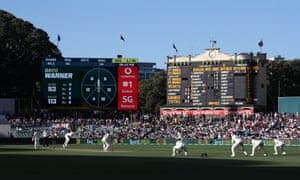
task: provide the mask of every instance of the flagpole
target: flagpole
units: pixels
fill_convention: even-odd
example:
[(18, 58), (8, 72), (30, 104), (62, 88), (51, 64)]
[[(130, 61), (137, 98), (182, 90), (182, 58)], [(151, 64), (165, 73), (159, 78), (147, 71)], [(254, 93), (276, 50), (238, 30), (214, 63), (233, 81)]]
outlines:
[(174, 42), (173, 45), (174, 46), (172, 46), (176, 53), (177, 55), (178, 50)]
[(263, 50), (263, 44), (264, 44), (262, 39), (258, 42), (258, 46), (260, 47), (260, 51), (262, 54)]
[(59, 33), (57, 36), (57, 48), (58, 48), (60, 40), (61, 39)]
[(124, 39), (123, 35), (120, 35), (120, 48), (118, 56), (118, 58), (122, 58), (122, 48), (125, 41), (125, 37)]

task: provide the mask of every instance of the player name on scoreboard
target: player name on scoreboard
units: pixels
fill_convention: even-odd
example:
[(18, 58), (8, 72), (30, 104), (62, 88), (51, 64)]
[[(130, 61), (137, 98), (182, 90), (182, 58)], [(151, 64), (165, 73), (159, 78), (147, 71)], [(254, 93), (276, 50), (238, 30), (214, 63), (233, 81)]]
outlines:
[(206, 105), (204, 102), (208, 102), (206, 104), (212, 106), (227, 105), (231, 104), (234, 100), (233, 89), (233, 71), (219, 71), (219, 68), (209, 68), (209, 70), (215, 70), (213, 71), (209, 71), (205, 68), (193, 68), (191, 75), (191, 98), (194, 105)]

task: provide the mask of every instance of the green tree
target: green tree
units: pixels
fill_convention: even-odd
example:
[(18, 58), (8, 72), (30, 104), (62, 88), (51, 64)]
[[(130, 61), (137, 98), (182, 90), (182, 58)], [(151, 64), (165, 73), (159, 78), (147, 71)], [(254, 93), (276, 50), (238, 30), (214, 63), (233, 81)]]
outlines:
[(160, 106), (165, 104), (166, 102), (166, 73), (165, 71), (161, 71), (160, 73), (156, 75), (153, 79), (149, 79), (143, 80), (139, 82), (139, 110), (143, 113), (152, 113), (159, 114), (160, 108)]
[(268, 77), (269, 81), (268, 92), (268, 106), (269, 111), (273, 111), (277, 110), (278, 104), (278, 97), (291, 96), (299, 96), (300, 94), (300, 60), (298, 59), (293, 59), (295, 60), (275, 61), (270, 61), (268, 65)]
[(41, 29), (36, 28), (30, 23), (14, 16), (6, 11), (0, 10), (0, 80), (1, 84), (0, 91), (0, 98), (30, 99), (35, 107), (40, 107), (40, 88), (41, 60), (47, 57), (61, 57), (61, 53), (57, 47), (53, 43), (49, 41), (49, 37), (47, 33)]

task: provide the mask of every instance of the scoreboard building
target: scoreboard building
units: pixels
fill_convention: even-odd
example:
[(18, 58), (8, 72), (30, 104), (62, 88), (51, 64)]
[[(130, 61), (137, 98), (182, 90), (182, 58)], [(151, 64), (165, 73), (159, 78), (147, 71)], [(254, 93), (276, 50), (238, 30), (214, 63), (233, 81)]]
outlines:
[(266, 75), (267, 65), (266, 54), (260, 52), (256, 54), (250, 53), (244, 53), (229, 55), (221, 52), (219, 48), (211, 47), (213, 48), (207, 48), (204, 53), (194, 56), (179, 56), (167, 57), (166, 66), (167, 64), (167, 104), (161, 107), (160, 115), (199, 115), (203, 114), (208, 115), (225, 115), (235, 113), (252, 113), (257, 109), (263, 109), (266, 105), (267, 82)]

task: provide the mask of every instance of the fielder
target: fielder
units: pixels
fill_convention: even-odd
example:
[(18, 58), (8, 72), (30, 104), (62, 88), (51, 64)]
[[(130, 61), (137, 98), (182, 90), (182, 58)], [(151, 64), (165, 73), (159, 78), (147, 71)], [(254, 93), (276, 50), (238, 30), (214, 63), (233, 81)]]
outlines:
[(32, 140), (34, 143), (34, 149), (37, 150), (35, 149), (40, 148), (40, 138), (41, 134), (40, 134), (39, 130), (35, 130), (37, 131), (34, 131), (32, 138)]
[(174, 157), (183, 150), (184, 152), (184, 154), (185, 158), (188, 154), (187, 148), (183, 142), (182, 139), (181, 135), (177, 135), (177, 140), (175, 146), (173, 146), (172, 151), (172, 156)]
[(276, 136), (274, 139), (274, 155), (278, 155), (278, 149), (280, 149), (282, 153), (282, 155), (286, 155), (286, 153), (284, 147), (285, 145), (283, 140), (282, 139), (278, 139)]
[(246, 156), (248, 155), (246, 151), (245, 150), (243, 140), (241, 136), (237, 135), (237, 134), (232, 132), (232, 136), (231, 141), (232, 141), (231, 152), (232, 152), (231, 157), (235, 157), (235, 151), (237, 147), (241, 147), (244, 155)]
[(267, 156), (267, 154), (264, 148), (264, 144), (263, 140), (259, 138), (257, 140), (254, 136), (251, 141), (252, 147), (252, 152), (250, 156), (254, 156), (256, 151), (258, 150), (262, 150), (264, 154), (262, 155)]
[(62, 146), (63, 146), (64, 149), (67, 147), (71, 137), (72, 137), (74, 133), (72, 131), (67, 133), (66, 133), (64, 137), (65, 137), (65, 140)]
[(103, 150), (104, 152), (113, 151), (113, 139), (112, 134), (109, 133), (109, 131), (107, 131), (102, 138), (103, 148)]

